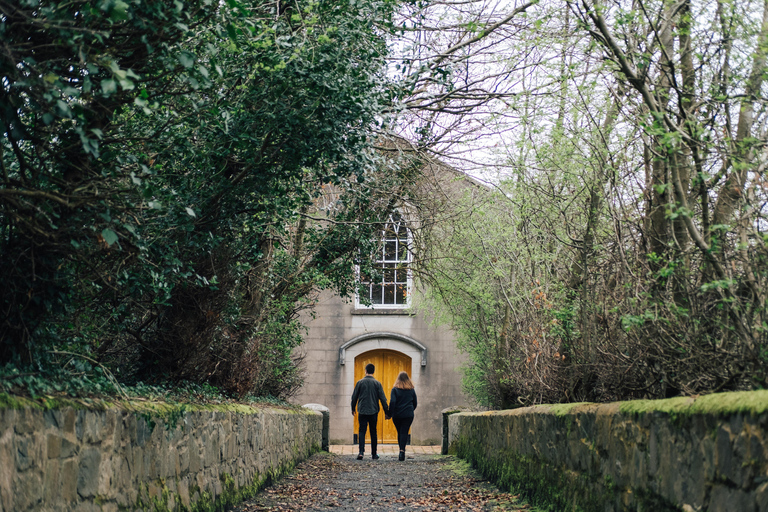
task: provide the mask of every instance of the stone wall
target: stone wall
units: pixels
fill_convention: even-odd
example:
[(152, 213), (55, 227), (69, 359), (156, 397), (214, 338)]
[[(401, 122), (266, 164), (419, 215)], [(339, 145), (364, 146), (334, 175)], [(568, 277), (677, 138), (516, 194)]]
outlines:
[(180, 510), (217, 510), (253, 494), (270, 480), (321, 447), (322, 414), (310, 410), (248, 407), (242, 405), (192, 409), (144, 402), (119, 405), (99, 404), (87, 407), (72, 403), (45, 408), (34, 402), (8, 402), (8, 396), (0, 411), (0, 512), (35, 510), (55, 511)]
[(679, 398), (655, 401), (634, 401), (610, 404), (578, 404), (530, 407), (513, 410), (473, 413), (448, 411), (448, 450), (470, 460), (485, 474), (507, 488), (525, 494), (534, 502), (550, 503), (555, 510), (612, 511), (681, 511), (768, 512), (768, 391), (714, 394), (695, 398)]

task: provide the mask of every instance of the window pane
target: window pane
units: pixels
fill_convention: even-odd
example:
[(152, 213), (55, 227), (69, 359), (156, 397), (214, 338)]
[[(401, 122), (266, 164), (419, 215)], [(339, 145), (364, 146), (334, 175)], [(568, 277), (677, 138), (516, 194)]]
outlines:
[(395, 270), (392, 264), (387, 264), (384, 270), (383, 275), (383, 279), (384, 283), (391, 283), (395, 282)]
[(406, 304), (407, 300), (407, 286), (404, 284), (397, 285), (396, 298), (396, 304)]
[(408, 261), (409, 259), (408, 254), (408, 250), (407, 241), (401, 241), (398, 247), (399, 251), (398, 258), (401, 261)]
[(395, 285), (388, 285), (390, 284), (384, 286), (384, 304), (395, 304)]
[(382, 285), (372, 285), (371, 290), (371, 304), (382, 304)]
[(392, 240), (385, 241), (384, 256), (385, 261), (392, 261), (396, 260), (397, 253), (396, 246), (396, 241)]

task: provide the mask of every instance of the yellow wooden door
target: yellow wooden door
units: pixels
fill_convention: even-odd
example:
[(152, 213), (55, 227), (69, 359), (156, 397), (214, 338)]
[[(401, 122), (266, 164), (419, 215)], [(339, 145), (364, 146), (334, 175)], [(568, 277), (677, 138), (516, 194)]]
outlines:
[[(389, 401), (391, 390), (400, 372), (404, 371), (411, 375), (411, 367), (412, 361), (410, 357), (399, 352), (384, 349), (380, 349), (363, 353), (355, 358), (355, 382), (365, 376), (365, 366), (370, 363), (375, 365), (374, 377), (382, 384), (387, 401)], [(381, 410), (378, 417), (377, 435), (379, 443), (397, 443), (397, 433), (392, 420), (384, 421), (384, 415)], [(354, 434), (358, 434), (359, 424), (357, 414), (354, 419)], [(370, 443), (370, 433), (366, 431), (366, 442)]]

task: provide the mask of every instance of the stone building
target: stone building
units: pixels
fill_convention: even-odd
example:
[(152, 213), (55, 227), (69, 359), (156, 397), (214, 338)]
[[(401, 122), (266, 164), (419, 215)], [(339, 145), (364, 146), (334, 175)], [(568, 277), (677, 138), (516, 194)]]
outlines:
[[(407, 371), (416, 387), (418, 405), (411, 431), (411, 443), (415, 445), (439, 444), (442, 435), (441, 410), (450, 406), (467, 404), (467, 397), (462, 393), (460, 368), (465, 358), (456, 347), (453, 333), (448, 329), (434, 325), (431, 318), (415, 306), (423, 295), (423, 287), (410, 268), (414, 257), (411, 226), (420, 221), (414, 211), (424, 212), (424, 208), (413, 208), (403, 204), (380, 232), (381, 244), (376, 264), (382, 269), (382, 279), (375, 282), (364, 282), (370, 305), (364, 304), (360, 297), (345, 300), (330, 293), (321, 294), (313, 318), (304, 318), (308, 331), (302, 348), (306, 367), (305, 384), (294, 399), (297, 404), (318, 403), (330, 408), (330, 436), (332, 444), (351, 444), (357, 441), (357, 418), (351, 414), (350, 400), (356, 381), (363, 377), (365, 364), (372, 362), (376, 367), (375, 377), (383, 384), (387, 398), (399, 372)], [(430, 161), (423, 166), (417, 193), (422, 203), (430, 205), (433, 214), (437, 205), (449, 203), (452, 196), (462, 193), (474, 193), (484, 188), (465, 175), (438, 162)], [(379, 442), (396, 444), (396, 431), (391, 421), (387, 421), (379, 414)]]

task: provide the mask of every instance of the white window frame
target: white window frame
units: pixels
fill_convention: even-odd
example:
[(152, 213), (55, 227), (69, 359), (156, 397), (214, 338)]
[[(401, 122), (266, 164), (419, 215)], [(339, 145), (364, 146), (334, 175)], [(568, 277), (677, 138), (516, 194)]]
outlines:
[[(409, 308), (411, 305), (413, 285), (412, 269), (411, 265), (413, 261), (411, 231), (408, 227), (403, 216), (398, 211), (389, 216), (384, 228), (377, 231), (380, 244), (378, 251), (380, 258), (373, 263), (384, 265), (391, 264), (395, 265), (405, 263), (406, 267), (405, 294), (405, 302), (401, 304), (396, 303), (388, 304), (383, 303), (386, 283), (386, 274), (382, 271), (382, 282), (372, 283), (367, 287), (369, 291), (369, 298), (372, 300), (373, 286), (381, 285), (382, 303), (376, 304), (371, 300), (371, 305), (366, 305), (360, 301), (359, 288), (355, 295), (355, 309), (388, 309), (392, 310)], [(406, 250), (407, 259), (403, 260), (398, 258), (401, 241), (399, 237), (394, 239), (396, 259), (387, 259), (386, 250), (386, 244), (388, 240), (386, 236), (387, 226), (399, 223), (399, 229), (406, 229)], [(360, 283), (360, 267), (356, 266), (355, 270), (358, 284)], [(401, 281), (396, 280), (390, 283), (396, 287)], [(397, 273), (403, 271), (395, 269)], [(395, 293), (395, 301), (397, 296)]]

